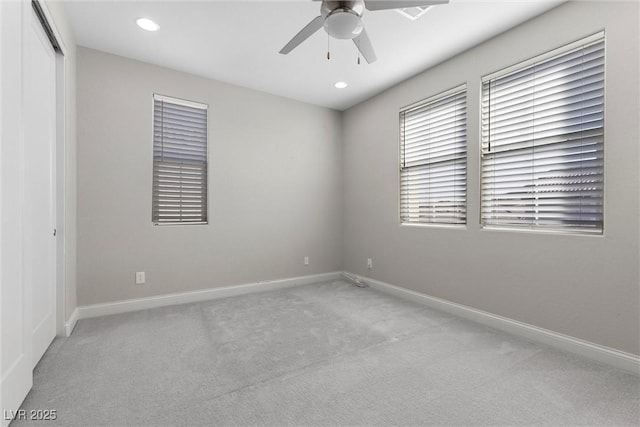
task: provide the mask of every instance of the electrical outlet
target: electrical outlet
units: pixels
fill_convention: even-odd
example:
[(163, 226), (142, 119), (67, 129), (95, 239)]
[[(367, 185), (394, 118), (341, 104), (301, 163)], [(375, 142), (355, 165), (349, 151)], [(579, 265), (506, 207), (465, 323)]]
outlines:
[(304, 258), (304, 265), (309, 265), (309, 258), (310, 257), (306, 256)]
[(145, 272), (136, 272), (135, 281), (136, 285), (144, 284), (145, 282)]
[(368, 258), (367, 261), (367, 267), (368, 269), (372, 269), (372, 258)]

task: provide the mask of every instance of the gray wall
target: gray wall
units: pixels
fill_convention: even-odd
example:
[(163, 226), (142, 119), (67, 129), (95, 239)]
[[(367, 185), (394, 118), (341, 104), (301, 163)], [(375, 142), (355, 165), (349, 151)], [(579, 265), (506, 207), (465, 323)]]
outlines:
[[(338, 112), (246, 89), (79, 47), (77, 51), (77, 107), (78, 287), (77, 292), (78, 304), (82, 305), (340, 270), (342, 257), (342, 175), (341, 116)], [(209, 104), (209, 198), (209, 224), (198, 226), (152, 226), (151, 219), (152, 154), (152, 96), (153, 92)], [(135, 271), (146, 271), (147, 285), (134, 286)], [(310, 256), (311, 265), (303, 266), (304, 255)]]
[[(639, 355), (639, 211), (638, 50), (638, 2), (570, 2), (425, 72), (347, 111), (344, 115), (344, 266), (347, 270), (390, 283)], [(484, 75), (604, 29), (606, 33), (605, 231), (604, 236), (585, 236), (482, 230), (479, 225), (479, 110), (480, 78)], [(466, 82), (468, 86), (468, 224), (466, 229), (400, 226), (398, 218), (398, 112), (401, 107)], [(366, 257), (373, 257), (373, 270), (366, 270)]]
[[(639, 355), (640, 294), (639, 287), (639, 111), (638, 3), (571, 2), (497, 37), (352, 108), (344, 114), (78, 47), (77, 89), (78, 235), (78, 305), (82, 305), (332, 271), (342, 269)], [(605, 235), (589, 236), (482, 230), (479, 225), (479, 83), (481, 76), (605, 29), (607, 37), (606, 114)], [(466, 229), (400, 226), (398, 222), (398, 110), (403, 106), (465, 82), (468, 86), (468, 224)], [(151, 223), (151, 96), (155, 92), (210, 104), (210, 225), (154, 227)], [(134, 286), (134, 271), (147, 271), (147, 285)], [(366, 270), (366, 257), (374, 258), (373, 270)], [(302, 266), (303, 255), (311, 256), (311, 266)]]

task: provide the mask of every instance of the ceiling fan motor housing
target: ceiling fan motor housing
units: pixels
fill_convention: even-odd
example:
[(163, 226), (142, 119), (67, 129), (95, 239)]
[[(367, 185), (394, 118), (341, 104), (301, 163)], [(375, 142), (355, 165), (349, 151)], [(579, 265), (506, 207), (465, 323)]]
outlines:
[(331, 36), (338, 39), (352, 39), (358, 36), (363, 31), (363, 26), (361, 18), (364, 11), (364, 4), (363, 0), (338, 1), (332, 0), (326, 0), (322, 2), (321, 13), (324, 18), (324, 27), (326, 32)]

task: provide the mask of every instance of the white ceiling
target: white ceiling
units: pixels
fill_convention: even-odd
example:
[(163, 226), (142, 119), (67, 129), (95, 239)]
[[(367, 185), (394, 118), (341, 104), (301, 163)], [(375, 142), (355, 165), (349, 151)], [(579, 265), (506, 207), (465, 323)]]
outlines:
[[(339, 110), (352, 106), (413, 75), (556, 6), (564, 0), (452, 0), (449, 4), (432, 7), (416, 21), (412, 21), (393, 10), (372, 12), (365, 11), (363, 21), (377, 53), (378, 60), (372, 64), (357, 64), (357, 52), (352, 42), (331, 39), (331, 60), (326, 59), (328, 37), (322, 29), (286, 56), (277, 53), (298, 31), (319, 13), (320, 3), (308, 0), (198, 1), (112, 1), (73, 1), (63, 4), (77, 41), (80, 45), (245, 87)], [(154, 33), (143, 31), (134, 23), (138, 17), (149, 17), (160, 25), (160, 30)], [(332, 86), (339, 80), (347, 81), (349, 87), (339, 90)]]

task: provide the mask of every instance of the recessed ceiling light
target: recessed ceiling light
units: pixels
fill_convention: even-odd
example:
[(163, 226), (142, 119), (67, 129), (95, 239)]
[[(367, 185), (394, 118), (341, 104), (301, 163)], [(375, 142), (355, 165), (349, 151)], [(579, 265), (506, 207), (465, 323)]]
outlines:
[(137, 25), (141, 28), (147, 31), (156, 31), (159, 29), (159, 25), (153, 21), (147, 18), (140, 18), (136, 20)]
[(335, 87), (339, 89), (342, 89), (347, 87), (349, 85), (345, 82), (343, 81), (339, 81), (335, 83), (334, 86)]

